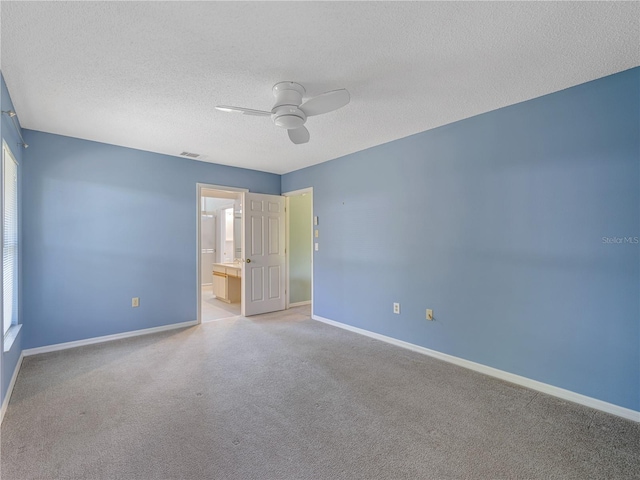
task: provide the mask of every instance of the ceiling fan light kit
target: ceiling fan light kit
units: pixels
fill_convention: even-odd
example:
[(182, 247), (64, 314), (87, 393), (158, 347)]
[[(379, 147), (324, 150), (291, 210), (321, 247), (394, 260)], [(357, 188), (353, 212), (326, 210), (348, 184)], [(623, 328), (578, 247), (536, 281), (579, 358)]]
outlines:
[(278, 82), (272, 90), (276, 100), (271, 112), (222, 105), (214, 107), (218, 110), (225, 112), (234, 112), (256, 116), (270, 116), (275, 125), (281, 128), (287, 129), (290, 140), (295, 144), (308, 143), (310, 136), (308, 130), (304, 126), (308, 116), (324, 114), (338, 109), (349, 103), (350, 96), (347, 90), (343, 89), (326, 92), (310, 99), (303, 104), (302, 100), (306, 92), (303, 86), (295, 82)]

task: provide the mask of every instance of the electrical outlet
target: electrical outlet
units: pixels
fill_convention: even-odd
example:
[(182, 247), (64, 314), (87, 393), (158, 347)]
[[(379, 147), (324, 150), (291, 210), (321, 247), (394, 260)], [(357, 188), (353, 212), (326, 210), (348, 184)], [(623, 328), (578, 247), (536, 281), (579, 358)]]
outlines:
[(319, 232), (316, 228), (315, 233), (315, 238), (318, 238), (319, 236)]
[(393, 306), (393, 313), (396, 314), (400, 314), (400, 303), (394, 303)]
[(139, 297), (133, 297), (132, 300), (132, 307), (139, 307)]
[(314, 245), (315, 252), (316, 251), (320, 250), (319, 249), (319, 244), (316, 242)]
[(426, 312), (426, 319), (432, 321), (434, 319), (433, 316), (433, 310), (431, 309), (427, 309)]

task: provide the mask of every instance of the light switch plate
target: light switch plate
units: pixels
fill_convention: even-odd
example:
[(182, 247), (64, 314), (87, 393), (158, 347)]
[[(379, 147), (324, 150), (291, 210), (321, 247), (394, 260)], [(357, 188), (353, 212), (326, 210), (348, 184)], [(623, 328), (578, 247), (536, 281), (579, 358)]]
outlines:
[(316, 242), (314, 245), (315, 252), (316, 251), (320, 250), (319, 249), (319, 244)]
[(318, 217), (319, 216), (314, 216), (314, 225), (316, 225), (317, 226), (319, 222)]
[(431, 309), (427, 309), (426, 312), (426, 319), (432, 321), (433, 319), (433, 310)]

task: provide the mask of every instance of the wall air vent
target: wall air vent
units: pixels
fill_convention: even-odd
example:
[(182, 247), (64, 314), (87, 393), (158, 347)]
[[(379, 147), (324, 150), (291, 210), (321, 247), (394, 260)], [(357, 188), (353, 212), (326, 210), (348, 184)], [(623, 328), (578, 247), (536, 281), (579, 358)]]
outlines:
[(190, 158), (199, 158), (200, 156), (200, 154), (193, 153), (184, 151), (181, 154), (180, 152), (180, 156), (182, 156)]

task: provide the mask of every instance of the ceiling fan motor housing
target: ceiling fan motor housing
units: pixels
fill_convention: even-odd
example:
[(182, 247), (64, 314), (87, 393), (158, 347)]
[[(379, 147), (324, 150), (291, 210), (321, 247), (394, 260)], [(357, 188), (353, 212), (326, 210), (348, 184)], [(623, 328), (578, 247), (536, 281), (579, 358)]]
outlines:
[(287, 129), (293, 129), (298, 128), (306, 123), (306, 115), (297, 107), (283, 106), (274, 108), (272, 116), (272, 119), (277, 126)]
[(275, 104), (272, 110), (272, 119), (277, 126), (287, 129), (295, 129), (301, 127), (306, 121), (306, 116), (304, 112), (298, 108), (302, 101), (305, 90), (303, 86), (294, 82), (280, 82), (273, 87), (273, 93), (276, 98)]

